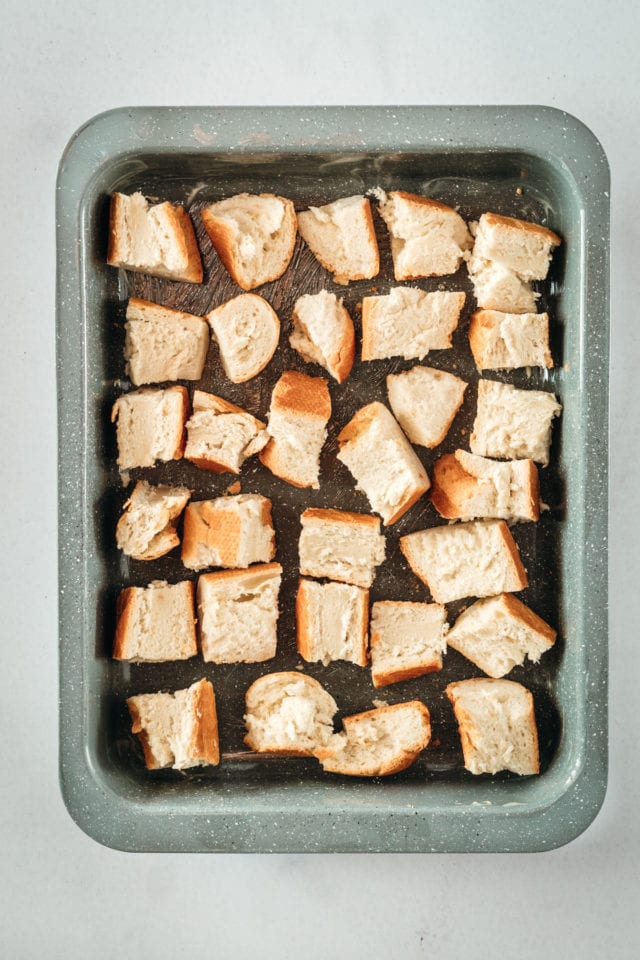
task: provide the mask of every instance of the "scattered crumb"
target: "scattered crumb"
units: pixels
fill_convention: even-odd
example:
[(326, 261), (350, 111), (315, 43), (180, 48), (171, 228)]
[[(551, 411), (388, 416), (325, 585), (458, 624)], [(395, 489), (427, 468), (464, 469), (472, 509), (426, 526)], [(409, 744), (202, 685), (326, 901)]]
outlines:
[(516, 189), (516, 195), (521, 196), (523, 195), (523, 188), (519, 186)]
[(304, 665), (300, 663), (296, 665), (295, 669), (299, 671), (303, 671), (304, 669)]
[(239, 480), (234, 482), (227, 487), (225, 493), (233, 495), (241, 493), (241, 484)]
[(441, 742), (440, 739), (432, 739), (430, 742), (430, 746), (437, 748), (441, 746)]
[(562, 368), (565, 373), (568, 373), (569, 372), (571, 367), (569, 362), (566, 362), (563, 366), (563, 368)]
[(544, 503), (541, 499), (540, 504), (540, 510), (541, 514), (543, 512), (549, 511), (552, 509), (551, 508), (548, 504)]
[(380, 708), (385, 707), (390, 705), (387, 701), (380, 699), (375, 699), (371, 701), (373, 702), (372, 703), (375, 708)]
[(123, 487), (127, 487), (131, 480), (129, 471), (121, 471), (120, 476)]
[(462, 428), (461, 430), (461, 434), (464, 435), (465, 435), (468, 433), (468, 429), (466, 428)]

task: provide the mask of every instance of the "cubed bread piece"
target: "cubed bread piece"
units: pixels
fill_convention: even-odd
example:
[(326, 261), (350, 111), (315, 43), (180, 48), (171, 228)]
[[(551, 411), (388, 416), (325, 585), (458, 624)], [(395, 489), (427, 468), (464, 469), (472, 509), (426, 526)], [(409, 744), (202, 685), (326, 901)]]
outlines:
[(472, 239), (464, 220), (454, 209), (428, 197), (400, 191), (385, 192), (378, 189), (375, 193), (380, 202), (379, 209), (390, 233), (395, 280), (402, 281), (455, 273), (462, 261), (465, 253), (472, 245)]
[(292, 257), (295, 244), (297, 224), (293, 203), (286, 198), (269, 194), (252, 195), (244, 193), (211, 204), (202, 210), (201, 218), (212, 243), (225, 267), (235, 282), (244, 290), (250, 290), (279, 278), (285, 271)]
[(185, 511), (182, 550), (182, 563), (191, 570), (200, 570), (210, 567), (244, 568), (254, 563), (263, 563), (272, 560), (275, 554), (275, 535), (271, 514), (271, 501), (263, 496), (255, 494), (239, 494), (210, 500), (191, 502)]
[(185, 422), (189, 412), (189, 401), (187, 389), (181, 385), (167, 388), (144, 388), (121, 395), (112, 406), (111, 421), (116, 423), (119, 470), (154, 466), (158, 460), (164, 462), (181, 458), (183, 454)]
[(409, 370), (387, 376), (386, 380), (389, 402), (397, 421), (411, 442), (429, 448), (435, 447), (443, 442), (463, 401), (465, 391), (468, 385), (464, 380), (448, 372), (424, 366), (416, 365)]
[(184, 457), (200, 468), (217, 472), (231, 472), (238, 475), (245, 460), (259, 452), (265, 446), (269, 439), (265, 424), (241, 408), (217, 396), (196, 390), (193, 395), (193, 412), (186, 425), (187, 435)]
[(446, 693), (453, 707), (458, 726), (464, 758), (465, 768), (473, 774), (494, 773), (505, 770), (524, 775), (530, 775), (539, 773), (539, 748), (532, 693), (520, 684), (509, 680), (476, 678), (448, 684)]
[(316, 294), (305, 294), (296, 301), (293, 311), (293, 331), (289, 340), (291, 347), (296, 350), (305, 361), (318, 364), (325, 368), (338, 383), (342, 383), (348, 376), (353, 366), (355, 351), (355, 336), (353, 322), (341, 299), (337, 298), (335, 294), (323, 290)]
[(495, 518), (510, 521), (538, 521), (540, 513), (539, 481), (537, 468), (532, 460), (499, 462), (483, 458), (462, 450), (457, 450), (452, 454), (446, 454), (434, 463), (431, 489), (429, 496), (436, 509), (444, 518), (468, 520), (483, 518)]
[(204, 661), (218, 663), (251, 663), (264, 661), (275, 657), (277, 644), (278, 599), (283, 567), (276, 563), (255, 565), (245, 570), (234, 570), (203, 574), (199, 577), (197, 591), (200, 647)]
[(352, 776), (386, 776), (402, 771), (412, 764), (429, 743), (431, 735), (430, 716), (428, 709), (422, 702), (415, 700), (384, 707), (343, 718), (344, 733), (335, 735), (329, 742), (328, 747), (314, 751), (326, 772)]
[(294, 371), (285, 371), (274, 387), (271, 400), (267, 429), (271, 439), (259, 455), (261, 462), (275, 475), (297, 487), (319, 488), (320, 454), (327, 435), (327, 424), (331, 415), (331, 400), (326, 379), (313, 377)]
[(185, 660), (197, 655), (193, 585), (189, 580), (170, 585), (165, 581), (153, 581), (146, 587), (127, 587), (119, 593), (117, 604), (117, 623), (113, 651), (113, 659), (137, 662), (155, 662)]
[(479, 310), (472, 315), (469, 330), (469, 341), (476, 365), (480, 369), (515, 369), (525, 367), (537, 367), (552, 368), (553, 362), (549, 348), (549, 318), (547, 313), (526, 313), (518, 314), (506, 313), (493, 310)]
[(181, 543), (175, 526), (192, 493), (187, 487), (153, 486), (144, 481), (137, 481), (130, 498), (126, 502), (116, 528), (116, 540), (118, 548), (135, 560), (154, 560), (165, 555)]
[(379, 255), (370, 203), (364, 195), (343, 198), (321, 207), (311, 207), (297, 215), (300, 234), (322, 266), (332, 273), (336, 283), (345, 284), (353, 280), (370, 279), (379, 273)]
[(174, 380), (200, 380), (206, 360), (209, 343), (209, 328), (205, 318), (132, 297), (127, 304), (125, 331), (125, 348), (126, 372), (135, 386)]
[(393, 416), (383, 404), (376, 401), (359, 410), (338, 436), (339, 450), (338, 459), (345, 464), (356, 480), (358, 489), (365, 493), (373, 510), (381, 515), (386, 525), (394, 524), (430, 487), (429, 479), (420, 461)]
[(516, 274), (499, 264), (489, 261), (484, 261), (472, 258), (468, 264), (469, 274), (474, 287), (474, 293), (478, 306), (483, 309), (520, 314), (535, 312), (540, 293), (533, 290), (530, 283), (524, 281)]
[(390, 601), (379, 601), (373, 604), (370, 628), (370, 648), (373, 684), (376, 688), (442, 670), (442, 656), (447, 647), (446, 635), (448, 627), (446, 621), (446, 609), (443, 605), (412, 602)]
[(333, 718), (338, 708), (336, 702), (317, 680), (298, 672), (279, 672), (265, 675), (257, 679), (246, 691), (246, 712), (244, 718), (247, 731), (244, 741), (255, 752), (295, 756), (311, 756), (317, 748), (326, 747), (333, 737)]
[(470, 596), (484, 597), (524, 589), (527, 585), (527, 576), (516, 544), (506, 523), (501, 520), (489, 520), (434, 527), (406, 535), (400, 539), (401, 549), (414, 573), (429, 587), (434, 600), (438, 603), (447, 603)]
[(431, 350), (451, 349), (453, 332), (456, 328), (465, 299), (465, 294), (461, 292), (438, 291), (428, 292), (415, 288), (397, 287), (391, 289), (388, 295), (364, 297), (362, 303), (362, 360), (366, 361), (400, 356), (406, 359), (423, 359)]
[(242, 294), (228, 301), (211, 311), (206, 317), (211, 327), (219, 348), (220, 356), (225, 374), (233, 383), (242, 383), (256, 376), (267, 366), (277, 348), (280, 331), (280, 322), (278, 316), (266, 300), (254, 294)]
[(475, 226), (475, 240), (472, 254), (468, 262), (468, 268), (479, 308), (512, 313), (527, 313), (534, 312), (539, 293), (534, 293), (529, 282), (539, 280), (546, 278), (553, 249), (562, 242), (554, 233), (536, 224), (494, 214), (488, 213), (483, 215)]
[(543, 465), (548, 465), (551, 440), (552, 420), (560, 415), (562, 408), (553, 394), (545, 391), (519, 389), (510, 384), (480, 379), (478, 385), (477, 413), (470, 438), (471, 451), (481, 456), (509, 459), (531, 459)]
[(488, 212), (482, 215), (477, 225), (473, 250), (473, 258), (495, 263), (513, 272), (524, 281), (541, 280), (546, 278), (553, 251), (561, 242), (560, 238), (550, 230), (538, 224)]
[(523, 664), (526, 655), (534, 664), (538, 662), (542, 654), (552, 647), (556, 638), (556, 631), (512, 594), (504, 593), (497, 596), (476, 601), (459, 616), (448, 635), (448, 645), (463, 655), (491, 677), (500, 678), (510, 672), (512, 668)]
[(297, 647), (301, 656), (308, 662), (321, 661), (325, 666), (332, 661), (345, 660), (364, 667), (368, 662), (368, 625), (369, 597), (368, 590), (345, 583), (331, 582), (322, 584), (312, 580), (300, 579), (296, 601)]
[(169, 767), (180, 770), (194, 767), (218, 764), (220, 757), (215, 696), (213, 685), (203, 678), (188, 688), (169, 693), (157, 693), (136, 695), (128, 698), (127, 703), (132, 721), (132, 732), (138, 736), (144, 753), (147, 769), (157, 769)]
[(331, 509), (307, 508), (301, 516), (302, 529), (299, 542), (300, 571), (302, 575), (333, 580), (368, 588), (372, 585), (377, 566), (383, 562), (385, 557), (385, 537), (380, 532), (380, 519), (374, 516)]
[(135, 193), (129, 196), (115, 192), (111, 198), (107, 263), (130, 271), (143, 273), (173, 280), (201, 283), (203, 278), (202, 264), (192, 222), (182, 206), (175, 206), (168, 202), (150, 205), (141, 193)]

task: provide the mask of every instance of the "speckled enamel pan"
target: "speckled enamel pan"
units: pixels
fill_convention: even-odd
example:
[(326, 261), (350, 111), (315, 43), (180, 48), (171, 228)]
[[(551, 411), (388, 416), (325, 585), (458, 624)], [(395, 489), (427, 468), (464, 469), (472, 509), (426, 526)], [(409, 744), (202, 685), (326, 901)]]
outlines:
[[(58, 267), (57, 317), (59, 422), (60, 774), (65, 804), (80, 827), (102, 844), (129, 851), (545, 851), (572, 840), (590, 824), (604, 800), (607, 771), (607, 483), (609, 175), (605, 156), (596, 138), (576, 119), (554, 108), (530, 107), (123, 108), (97, 117), (74, 134), (61, 160), (57, 191)], [(423, 193), (458, 207), (468, 221), (489, 210), (543, 223), (563, 237), (539, 302), (551, 314), (553, 369), (488, 374), (518, 385), (554, 391), (564, 407), (554, 429), (551, 466), (541, 471), (542, 499), (550, 506), (538, 524), (517, 524), (512, 531), (529, 572), (530, 586), (519, 596), (558, 630), (558, 642), (538, 663), (516, 668), (510, 676), (534, 692), (542, 767), (538, 777), (474, 776), (464, 770), (455, 720), (444, 691), (447, 683), (480, 674), (454, 650), (446, 654), (443, 671), (375, 691), (368, 670), (346, 663), (304, 665), (338, 701), (341, 715), (370, 709), (377, 698), (393, 703), (418, 697), (431, 709), (432, 742), (411, 768), (386, 780), (355, 780), (324, 773), (313, 759), (256, 757), (243, 743), (243, 694), (260, 673), (299, 667), (293, 617), (300, 512), (309, 505), (368, 511), (368, 504), (336, 457), (336, 433), (359, 405), (384, 396), (386, 373), (408, 368), (403, 360), (357, 364), (345, 386), (330, 385), (336, 414), (323, 457), (320, 491), (298, 491), (276, 479), (254, 458), (241, 473), (243, 492), (264, 492), (273, 499), (279, 559), (285, 568), (277, 659), (267, 664), (213, 666), (197, 658), (177, 664), (124, 664), (110, 659), (117, 592), (126, 585), (187, 576), (177, 553), (153, 562), (129, 561), (115, 549), (114, 527), (128, 493), (117, 470), (110, 408), (117, 394), (128, 388), (122, 352), (125, 302), (130, 293), (202, 314), (237, 292), (203, 232), (199, 212), (205, 202), (243, 191), (279, 193), (294, 200), (298, 209), (377, 187)], [(109, 195), (116, 190), (183, 202), (192, 214), (206, 269), (204, 285), (177, 284), (114, 270), (105, 264)], [(218, 699), (222, 763), (187, 772), (147, 771), (124, 704), (129, 694), (182, 688), (203, 675), (213, 681)], [(267, 370), (245, 385), (225, 382), (212, 346), (201, 386), (265, 416), (274, 382), (285, 367), (305, 367), (288, 345), (292, 305), (299, 294), (326, 288), (338, 291), (354, 314), (362, 295), (386, 291), (393, 282), (386, 229), (375, 213), (382, 263), (380, 277), (338, 288), (299, 240), (284, 278), (258, 290), (276, 308), (282, 323), (280, 346)], [(463, 289), (468, 298), (452, 350), (430, 353), (427, 363), (456, 372), (470, 382), (462, 409), (441, 449), (418, 451), (428, 471), (437, 455), (468, 444), (478, 378), (465, 337), (474, 297), (464, 267), (455, 276), (418, 282), (425, 289)], [(423, 500), (387, 532), (387, 560), (375, 581), (370, 599), (428, 599), (428, 593), (404, 564), (396, 541), (403, 534), (441, 521)], [(210, 474), (180, 460), (152, 471), (133, 471), (131, 476), (190, 485), (195, 498), (220, 495), (234, 477)], [(448, 609), (451, 623), (461, 604)]]

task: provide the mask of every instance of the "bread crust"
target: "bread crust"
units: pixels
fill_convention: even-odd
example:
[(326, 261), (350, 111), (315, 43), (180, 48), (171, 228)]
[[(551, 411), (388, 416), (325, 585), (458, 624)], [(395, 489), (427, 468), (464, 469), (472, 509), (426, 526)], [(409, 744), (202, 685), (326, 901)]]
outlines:
[(248, 283), (243, 280), (241, 271), (236, 263), (234, 233), (232, 226), (214, 214), (209, 206), (201, 211), (201, 218), (206, 231), (219, 257), (232, 279), (245, 291), (250, 291), (275, 280), (282, 276), (288, 267), (292, 257), (295, 245), (297, 230), (297, 220), (293, 202), (286, 198), (271, 193), (255, 195), (244, 193), (235, 196), (244, 198), (255, 196), (266, 199), (277, 199), (284, 204), (284, 213), (282, 231), (288, 231), (289, 236), (287, 250), (283, 265), (275, 272), (263, 276), (254, 284)]
[(445, 692), (452, 706), (456, 717), (464, 760), (465, 769), (469, 769), (469, 765), (473, 760), (476, 750), (474, 743), (475, 726), (473, 717), (457, 699), (458, 691), (468, 685), (507, 684), (513, 684), (526, 692), (528, 704), (527, 724), (536, 756), (535, 768), (531, 774), (538, 774), (540, 769), (539, 758), (539, 743), (537, 727), (535, 719), (535, 711), (533, 697), (530, 690), (513, 681), (486, 677), (481, 677), (451, 683), (445, 688)]
[(301, 521), (318, 521), (322, 523), (341, 523), (347, 526), (359, 526), (368, 527), (374, 530), (378, 531), (380, 526), (380, 518), (373, 515), (339, 510), (331, 508), (320, 508), (310, 507), (305, 509), (301, 516)]
[(201, 679), (195, 691), (195, 701), (193, 711), (195, 720), (192, 739), (189, 746), (189, 751), (192, 756), (205, 759), (208, 764), (218, 765), (220, 760), (219, 737), (215, 696), (213, 685), (205, 679)]
[[(377, 689), (382, 688), (395, 683), (415, 678), (442, 670), (442, 663), (438, 660), (432, 660), (419, 667), (407, 667), (402, 669), (372, 672), (372, 678), (373, 686)], [(375, 634), (372, 633), (370, 642), (373, 643)]]
[(313, 646), (311, 623), (309, 613), (309, 600), (307, 584), (310, 581), (300, 578), (298, 582), (298, 588), (296, 596), (295, 610), (296, 626), (296, 643), (298, 652), (303, 659), (308, 662), (312, 662), (315, 658), (313, 656)]
[(517, 589), (525, 589), (528, 585), (528, 577), (527, 572), (521, 560), (517, 546), (511, 533), (509, 527), (505, 521), (497, 521), (501, 524), (499, 531), (505, 546), (510, 556), (513, 571), (517, 578), (519, 584)]
[[(143, 588), (135, 587), (126, 587), (119, 593), (116, 603), (116, 627), (112, 652), (112, 659), (126, 661), (130, 660), (128, 653), (128, 647), (130, 635), (132, 629), (136, 594)], [(193, 653), (189, 656), (195, 656), (197, 649), (197, 644), (195, 620), (194, 586), (192, 581), (179, 581), (185, 592), (184, 600), (190, 611), (189, 624), (193, 647)]]
[(246, 568), (218, 570), (200, 574), (199, 581), (204, 580), (211, 582), (227, 580), (236, 580), (241, 583), (245, 579), (249, 580), (257, 574), (273, 573), (276, 576), (281, 576), (283, 571), (281, 564), (274, 562), (253, 564)]
[(131, 732), (136, 735), (142, 747), (146, 768), (152, 770), (161, 768), (160, 764), (152, 750), (149, 737), (142, 725), (140, 712), (138, 708), (136, 697), (131, 697), (126, 700), (132, 723)]
[(409, 748), (404, 748), (392, 759), (384, 763), (376, 762), (372, 759), (369, 766), (360, 769), (350, 768), (346, 765), (340, 768), (338, 755), (330, 748), (315, 751), (315, 755), (322, 763), (325, 771), (338, 774), (365, 777), (378, 777), (391, 775), (400, 772), (410, 766), (429, 743), (431, 736), (430, 713), (425, 704), (418, 700), (414, 700), (378, 708), (344, 718), (342, 722), (348, 738), (349, 732), (374, 716), (393, 713), (410, 705), (420, 713), (423, 727), (423, 735), (419, 743), (415, 743)]
[(554, 247), (559, 246), (562, 242), (560, 237), (548, 228), (535, 223), (497, 214), (490, 212), (486, 212), (483, 216), (486, 223), (490, 226), (512, 229), (540, 236)]
[[(189, 568), (196, 569), (190, 565), (197, 560), (199, 543), (217, 549), (220, 563), (215, 565), (231, 568), (237, 568), (243, 533), (242, 517), (235, 511), (216, 505), (215, 501), (204, 500), (191, 502), (185, 507), (181, 556), (183, 564)], [(271, 501), (263, 497), (261, 505), (260, 525), (273, 528), (271, 510)], [(275, 555), (275, 535), (272, 531), (270, 556)], [(255, 565), (251, 565), (249, 569), (256, 569)]]
[(283, 372), (273, 390), (271, 404), (272, 409), (297, 416), (308, 416), (327, 422), (331, 415), (331, 400), (328, 387), (328, 379), (321, 377), (315, 377), (293, 370), (288, 370)]
[(375, 312), (376, 297), (364, 297), (361, 303), (361, 326), (362, 330), (361, 353), (361, 357), (362, 361), (370, 361), (374, 359), (373, 316)]

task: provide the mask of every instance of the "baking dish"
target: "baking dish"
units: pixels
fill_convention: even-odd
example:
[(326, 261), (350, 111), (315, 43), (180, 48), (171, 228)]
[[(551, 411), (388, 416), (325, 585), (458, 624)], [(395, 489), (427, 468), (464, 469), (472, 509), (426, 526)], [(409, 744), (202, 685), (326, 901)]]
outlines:
[[(593, 820), (605, 795), (607, 762), (607, 578), (608, 166), (601, 146), (576, 118), (547, 107), (349, 107), (345, 108), (130, 108), (99, 115), (75, 133), (62, 159), (57, 186), (60, 614), (60, 765), (63, 796), (73, 818), (94, 839), (119, 849), (153, 851), (531, 851), (553, 848), (574, 838)], [(478, 672), (452, 651), (441, 673), (374, 692), (367, 673), (349, 664), (305, 665), (335, 696), (344, 713), (370, 708), (375, 697), (394, 703), (418, 695), (432, 712), (433, 743), (411, 769), (386, 781), (352, 781), (323, 774), (312, 760), (255, 758), (242, 745), (243, 692), (261, 672), (298, 666), (292, 627), (298, 516), (306, 504), (369, 510), (335, 460), (337, 423), (323, 455), (321, 491), (303, 496), (252, 464), (241, 475), (243, 490), (272, 496), (280, 556), (289, 572), (284, 582), (278, 658), (274, 663), (220, 667), (194, 660), (177, 664), (120, 664), (109, 659), (118, 589), (128, 584), (185, 576), (175, 556), (146, 565), (127, 561), (114, 549), (113, 528), (127, 494), (116, 469), (110, 405), (126, 384), (122, 359), (124, 303), (130, 293), (202, 314), (238, 291), (220, 268), (202, 232), (197, 213), (203, 202), (246, 190), (289, 195), (301, 207), (378, 187), (414, 190), (456, 205), (469, 220), (489, 209), (546, 223), (564, 238), (541, 297), (552, 316), (554, 371), (520, 371), (506, 378), (517, 385), (553, 389), (565, 408), (554, 437), (553, 465), (543, 474), (542, 493), (550, 508), (536, 528), (521, 525), (513, 531), (530, 570), (531, 586), (521, 596), (560, 631), (557, 645), (537, 666), (530, 664), (511, 673), (535, 693), (543, 769), (537, 778), (474, 777), (464, 771), (453, 717), (443, 692), (446, 683)], [(152, 197), (184, 202), (194, 215), (207, 276), (202, 287), (121, 274), (105, 265), (109, 194), (139, 190)], [(203, 675), (213, 680), (218, 697), (223, 755), (222, 766), (187, 773), (145, 771), (131, 736), (124, 701), (132, 693), (183, 687)], [(294, 355), (287, 347), (289, 309), (297, 294), (331, 286), (330, 279), (299, 242), (292, 264), (282, 280), (259, 290), (282, 316), (282, 349), (265, 375), (238, 387), (221, 382), (213, 347), (201, 386), (265, 415), (273, 382)], [(414, 508), (389, 534), (391, 560), (377, 580), (371, 598), (427, 599), (427, 593), (396, 557), (397, 536), (438, 521), (427, 503)], [(468, 306), (450, 356), (431, 354), (426, 362), (478, 380), (464, 347), (472, 290), (464, 272), (422, 286), (466, 290)], [(164, 482), (186, 481), (202, 496), (221, 494), (234, 477), (212, 477), (178, 461), (138, 475)], [(342, 421), (383, 390), (385, 375), (408, 364), (386, 360), (357, 375), (341, 410)], [(424, 457), (428, 468), (438, 454), (462, 445), (473, 416), (473, 387), (444, 447)], [(381, 256), (388, 269), (373, 281), (353, 284), (342, 293), (352, 309), (365, 293), (389, 288), (388, 249), (381, 229)]]

